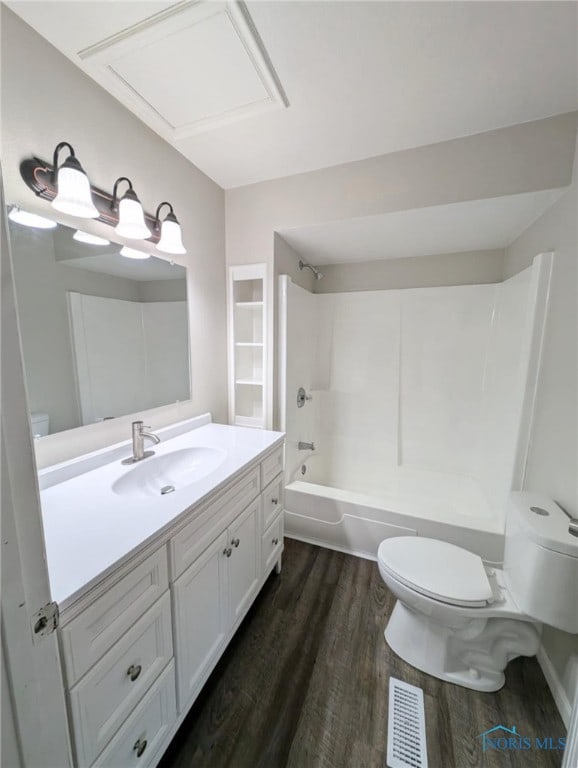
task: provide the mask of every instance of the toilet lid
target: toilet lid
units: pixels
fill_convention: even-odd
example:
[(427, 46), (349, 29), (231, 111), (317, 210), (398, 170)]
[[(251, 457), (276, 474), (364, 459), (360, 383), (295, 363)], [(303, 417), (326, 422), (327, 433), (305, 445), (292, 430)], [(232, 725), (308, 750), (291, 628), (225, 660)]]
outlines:
[(478, 555), (446, 542), (422, 537), (413, 537), (395, 537), (384, 540), (379, 546), (378, 557), (381, 566), (396, 579), (418, 592), (442, 602), (469, 607), (484, 607), (494, 596), (482, 560)]

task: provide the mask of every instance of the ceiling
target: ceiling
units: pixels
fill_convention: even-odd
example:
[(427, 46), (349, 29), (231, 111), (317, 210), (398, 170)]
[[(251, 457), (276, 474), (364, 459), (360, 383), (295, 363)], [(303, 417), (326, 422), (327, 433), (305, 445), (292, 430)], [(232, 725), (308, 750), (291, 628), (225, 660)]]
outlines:
[(556, 189), (396, 212), (294, 229), (279, 230), (279, 234), (305, 259), (317, 265), (366, 261), (505, 248), (564, 193), (565, 189)]
[(140, 282), (182, 279), (186, 279), (186, 270), (182, 267), (171, 262), (168, 256), (164, 258), (152, 255), (147, 259), (132, 259), (120, 255), (121, 244), (113, 242), (105, 246), (86, 244), (73, 239), (74, 230), (60, 223), (55, 229), (35, 231), (40, 234), (53, 237), (55, 259), (60, 265), (121, 277)]
[(8, 2), (14, 11), (221, 186), (229, 188), (447, 140), (578, 109), (576, 2), (314, 2), (248, 2), (246, 7), (234, 2), (103, 2), (53, 2)]
[(89, 271), (107, 274), (141, 282), (173, 280), (186, 280), (186, 272), (185, 268), (154, 256), (144, 260), (136, 260), (123, 257), (117, 254), (110, 254), (90, 255), (75, 259), (67, 260), (59, 260), (60, 264)]

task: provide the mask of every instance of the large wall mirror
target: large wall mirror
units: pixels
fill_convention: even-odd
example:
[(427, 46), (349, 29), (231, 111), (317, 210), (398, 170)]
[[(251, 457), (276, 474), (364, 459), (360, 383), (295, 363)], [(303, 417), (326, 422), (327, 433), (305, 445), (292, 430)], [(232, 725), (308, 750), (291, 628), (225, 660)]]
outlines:
[(115, 243), (95, 244), (78, 241), (77, 231), (60, 224), (50, 229), (41, 229), (9, 221), (15, 286), (33, 434), (38, 437), (172, 403), (190, 399), (190, 386), (186, 270), (160, 258), (132, 259), (120, 254), (121, 246)]

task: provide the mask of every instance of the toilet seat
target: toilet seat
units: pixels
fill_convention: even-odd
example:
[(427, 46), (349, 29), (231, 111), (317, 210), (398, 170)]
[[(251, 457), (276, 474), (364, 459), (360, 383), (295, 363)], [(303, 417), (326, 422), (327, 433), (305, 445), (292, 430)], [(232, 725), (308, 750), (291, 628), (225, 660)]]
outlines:
[(493, 592), (482, 560), (478, 555), (446, 542), (428, 538), (411, 536), (388, 538), (381, 543), (378, 550), (378, 560), (381, 568), (397, 581), (414, 591), (433, 599), (447, 604), (470, 608), (485, 608), (493, 599)]

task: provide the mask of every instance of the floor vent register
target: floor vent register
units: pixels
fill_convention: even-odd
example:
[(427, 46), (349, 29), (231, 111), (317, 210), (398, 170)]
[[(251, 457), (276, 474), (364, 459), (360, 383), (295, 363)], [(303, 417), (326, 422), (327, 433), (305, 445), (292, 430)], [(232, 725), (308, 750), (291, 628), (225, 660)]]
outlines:
[(424, 698), (422, 689), (394, 678), (390, 678), (389, 685), (389, 706), (387, 752), (387, 768), (428, 768), (425, 723)]

